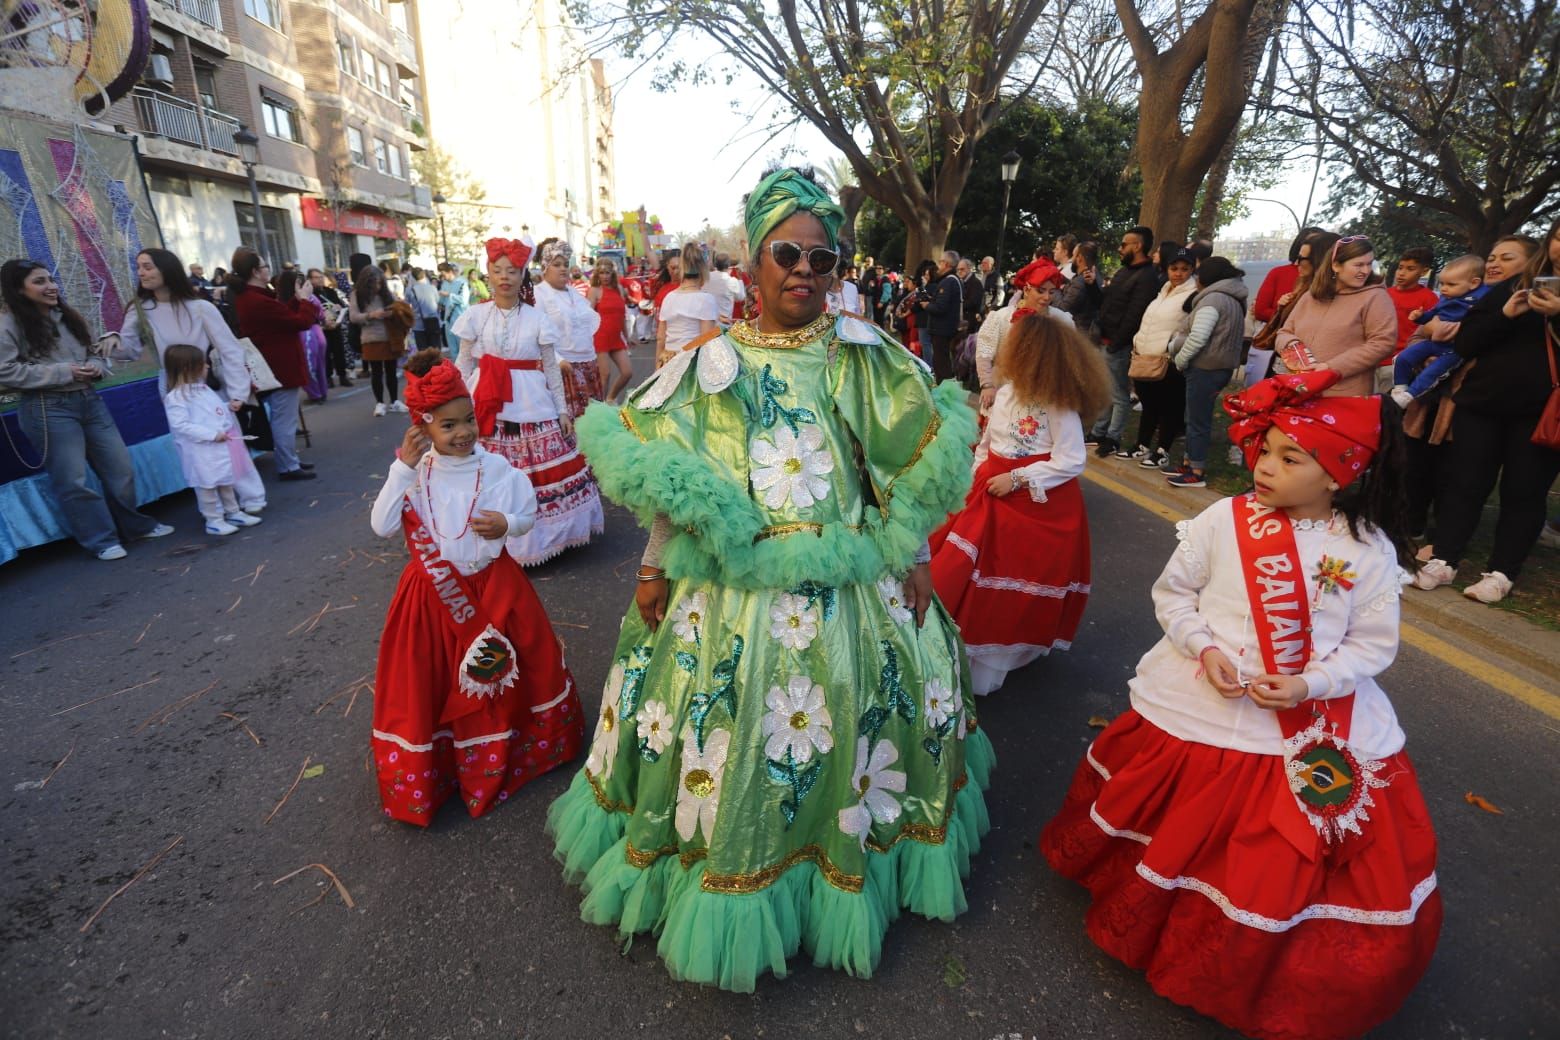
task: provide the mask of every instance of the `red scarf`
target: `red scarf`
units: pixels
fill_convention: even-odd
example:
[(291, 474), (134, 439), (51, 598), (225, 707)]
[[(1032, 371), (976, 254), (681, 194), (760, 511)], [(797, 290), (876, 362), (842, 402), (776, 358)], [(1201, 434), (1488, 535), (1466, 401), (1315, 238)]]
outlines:
[(1375, 397), (1321, 397), (1322, 393), (1338, 381), (1339, 374), (1331, 369), (1279, 375), (1262, 381), (1224, 400), (1223, 405), (1233, 421), (1229, 429), (1230, 440), (1241, 448), (1248, 467), (1254, 466), (1269, 428), (1274, 427), (1306, 450), (1342, 488), (1361, 476), (1379, 448), (1381, 432), (1380, 399)]

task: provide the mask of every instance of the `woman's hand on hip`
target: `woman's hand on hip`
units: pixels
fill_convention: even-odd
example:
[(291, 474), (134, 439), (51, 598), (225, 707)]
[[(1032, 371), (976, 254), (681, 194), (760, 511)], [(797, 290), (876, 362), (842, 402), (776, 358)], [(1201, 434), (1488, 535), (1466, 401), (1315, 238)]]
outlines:
[(922, 627), (927, 613), (932, 605), (935, 593), (929, 564), (916, 564), (910, 569), (904, 581), (905, 605), (913, 611), (917, 628)]
[(635, 602), (643, 620), (653, 633), (665, 618), (669, 595), (669, 583), (663, 576), (647, 580), (640, 580), (636, 591)]

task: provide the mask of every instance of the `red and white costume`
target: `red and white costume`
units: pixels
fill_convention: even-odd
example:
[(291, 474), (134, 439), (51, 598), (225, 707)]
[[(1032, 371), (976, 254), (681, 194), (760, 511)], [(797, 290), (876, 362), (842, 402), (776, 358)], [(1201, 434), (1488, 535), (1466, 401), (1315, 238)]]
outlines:
[[(1423, 974), (1435, 947), (1442, 918), (1434, 832), (1391, 703), (1374, 679), (1397, 655), (1402, 573), (1389, 539), (1374, 529), (1354, 538), (1345, 519), (1299, 523), (1245, 496), (1220, 501), (1177, 529), (1181, 543), (1154, 587), (1153, 599), (1166, 636), (1142, 658), (1130, 687), (1132, 708), (1103, 731), (1086, 752), (1061, 811), (1041, 833), (1040, 850), (1055, 869), (1088, 887), (1094, 899), (1085, 926), (1097, 945), (1146, 975), (1154, 990), (1250, 1036), (1294, 1040), (1358, 1036), (1393, 1015)], [(1246, 680), (1274, 672), (1303, 675), (1310, 698), (1288, 711), (1268, 711), (1246, 697), (1225, 698), (1202, 677), (1198, 656), (1211, 646), (1224, 651)], [(1368, 464), (1374, 433), (1339, 454), (1321, 443), (1331, 430), (1295, 432), (1289, 421), (1346, 426), (1356, 419), (1329, 406), (1377, 399), (1329, 398), (1328, 408), (1280, 407), (1267, 413), (1343, 483), (1351, 460)], [(1271, 390), (1269, 379), (1243, 394), (1259, 397)]]
[[(1007, 674), (1056, 649), (1068, 649), (1081, 621), (1090, 588), (1090, 542), (1084, 502), (1077, 478), (1085, 469), (1086, 451), (1081, 421), (1075, 412), (1017, 402), (1010, 384), (998, 388), (975, 457), (974, 482), (963, 509), (930, 538), (933, 582), (941, 601), (958, 623), (967, 647), (975, 693), (984, 695), (1001, 686)], [(1002, 498), (987, 493), (987, 481), (1001, 473), (1020, 473), (1027, 485)]]
[[(562, 380), (566, 404), (572, 417), (578, 419), (592, 400), (601, 400), (603, 394), (596, 358), (595, 335), (601, 323), (601, 316), (586, 299), (588, 284), (555, 289), (544, 281), (535, 286), (536, 307), (552, 322), (558, 334), (555, 350), (559, 359), (570, 366), (569, 376)], [(561, 256), (566, 263), (572, 262), (572, 251), (566, 242), (556, 240), (543, 246), (542, 259), (544, 266)]]
[[(569, 413), (555, 348), (564, 334), (542, 310), (522, 298), (513, 309), (503, 310), (491, 301), (474, 305), (451, 328), (461, 345), (456, 363), (470, 388), (482, 436), (482, 446), (524, 472), (535, 490), (539, 510), (534, 528), (525, 536), (511, 540), (510, 551), (524, 567), (540, 563), (571, 547), (583, 545), (604, 530), (604, 515), (598, 486), (571, 433), (565, 433), (559, 418)], [(489, 259), (508, 254), (522, 270), (530, 252), (524, 244), (494, 239), (488, 243)]]
[[(583, 715), (574, 683), (544, 609), (508, 548), (536, 522), (536, 498), (525, 475), (501, 458), (478, 447), (467, 457), (428, 453), (413, 469), (397, 458), (373, 507), (372, 526), (384, 538), (402, 531), (412, 552), (388, 611), (378, 657), (374, 701), (373, 744), (382, 804), (388, 816), (425, 827), (441, 803), (457, 791), (472, 816), (479, 816), (533, 778), (573, 759), (583, 740)], [(443, 400), (418, 394), (418, 378), (409, 374), (406, 399), (414, 417), (466, 392), (459, 377), (445, 361), (450, 387)], [(502, 513), (508, 522), (509, 538), (486, 540), (470, 529), (470, 519), (486, 509)]]

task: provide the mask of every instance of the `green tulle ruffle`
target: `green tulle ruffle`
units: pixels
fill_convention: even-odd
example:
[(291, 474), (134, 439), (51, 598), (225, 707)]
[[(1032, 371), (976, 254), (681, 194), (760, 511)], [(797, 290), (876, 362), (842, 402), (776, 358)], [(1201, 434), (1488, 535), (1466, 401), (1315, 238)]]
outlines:
[(886, 930), (903, 909), (933, 919), (950, 921), (968, 908), (963, 883), (990, 823), (984, 798), (995, 754), (984, 732), (976, 730), (963, 742), (969, 782), (958, 792), (944, 842), (934, 845), (907, 838), (896, 842), (886, 854), (869, 854), (863, 890), (851, 893), (831, 885), (813, 862), (799, 862), (762, 890), (742, 895), (703, 891), (704, 863), (699, 859), (686, 868), (678, 855), (662, 855), (646, 868), (628, 862), (624, 814), (603, 809), (583, 771), (549, 810), (547, 826), (567, 880), (583, 887), (582, 918), (592, 924), (615, 925), (626, 944), (638, 933), (658, 934), (658, 953), (674, 978), (749, 993), (765, 971), (785, 978), (789, 958), (804, 951), (815, 965), (843, 970), (856, 977), (869, 977), (878, 966)]

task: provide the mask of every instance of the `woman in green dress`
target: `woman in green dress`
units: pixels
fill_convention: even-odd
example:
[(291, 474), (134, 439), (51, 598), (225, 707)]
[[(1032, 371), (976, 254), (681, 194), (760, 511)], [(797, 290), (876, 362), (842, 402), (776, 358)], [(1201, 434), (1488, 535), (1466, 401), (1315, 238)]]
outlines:
[(816, 963), (869, 977), (879, 961), (884, 933), (901, 909), (948, 921), (967, 908), (962, 881), (989, 825), (983, 795), (993, 763), (992, 745), (976, 724), (963, 643), (932, 592), (925, 538), (960, 504), (968, 487), (976, 420), (954, 382), (935, 390), (925, 366), (867, 322), (822, 313), (843, 213), (806, 174), (784, 168), (766, 177), (746, 201), (746, 221), (762, 314), (677, 354), (620, 409), (594, 403), (578, 423), (578, 439), (608, 496), (631, 509), (651, 531), (636, 598), (621, 631), (586, 766), (549, 810), (548, 827), (568, 880), (583, 884), (585, 920), (659, 936), (658, 951), (673, 977), (748, 992), (765, 970), (781, 977), (800, 948)]

